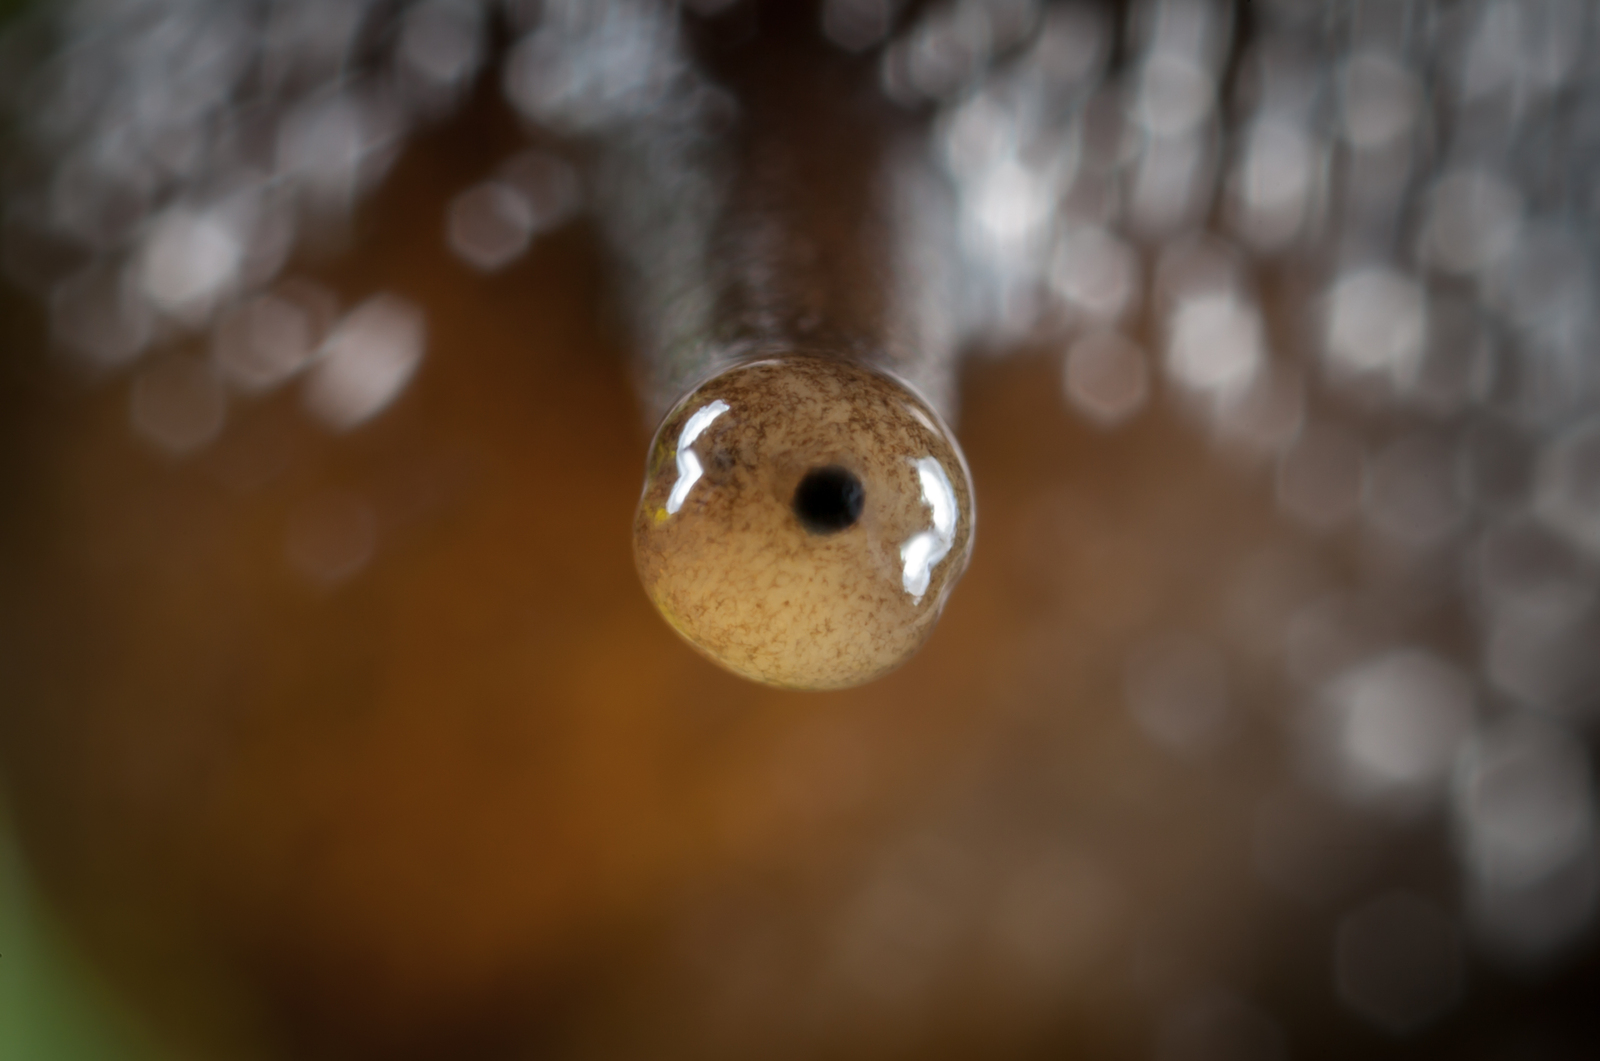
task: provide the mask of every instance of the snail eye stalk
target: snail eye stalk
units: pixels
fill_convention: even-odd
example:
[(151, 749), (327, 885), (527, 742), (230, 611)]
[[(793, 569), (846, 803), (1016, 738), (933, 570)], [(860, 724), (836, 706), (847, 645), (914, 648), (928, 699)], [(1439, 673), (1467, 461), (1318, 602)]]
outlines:
[[(774, 20), (736, 47), (707, 49), (696, 68), (717, 93), (686, 98), (679, 126), (652, 125), (601, 144), (611, 244), (633, 278), (645, 405), (660, 414), (635, 525), (635, 557), (645, 589), (668, 622), (701, 653), (744, 677), (789, 689), (834, 689), (862, 684), (902, 664), (926, 641), (971, 552), (974, 494), (960, 449), (941, 418), (953, 394), (962, 295), (953, 270), (960, 251), (947, 187), (920, 147), (929, 133), (923, 119), (889, 103), (873, 67), (820, 42), (808, 25), (774, 12)], [(736, 120), (695, 110), (712, 95), (732, 101)]]

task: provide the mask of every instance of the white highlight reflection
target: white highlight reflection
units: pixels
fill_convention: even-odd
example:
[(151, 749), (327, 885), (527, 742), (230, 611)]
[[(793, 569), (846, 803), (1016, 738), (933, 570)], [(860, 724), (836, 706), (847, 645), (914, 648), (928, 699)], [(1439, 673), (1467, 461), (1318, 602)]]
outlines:
[(161, 310), (186, 318), (204, 318), (217, 297), (233, 283), (242, 261), (244, 248), (238, 235), (218, 216), (176, 207), (155, 221), (140, 258), (142, 290)]
[(1473, 687), (1463, 675), (1428, 652), (1404, 648), (1358, 664), (1335, 678), (1322, 694), (1330, 716), (1332, 743), (1340, 757), (1340, 788), (1357, 802), (1388, 804), (1396, 811), (1407, 812), (1427, 804), (1441, 789), (1472, 726), (1474, 711)]
[(1226, 400), (1244, 392), (1255, 379), (1265, 363), (1261, 322), (1254, 307), (1229, 293), (1195, 295), (1179, 303), (1173, 315), (1167, 357), (1168, 368), (1179, 383), (1190, 390)]
[(903, 567), (903, 588), (919, 603), (929, 587), (932, 570), (950, 551), (954, 542), (957, 514), (954, 489), (944, 469), (934, 457), (911, 459), (920, 480), (923, 502), (932, 510), (932, 530), (921, 532), (906, 541), (901, 548)]
[(352, 310), (329, 336), (306, 384), (305, 400), (311, 412), (329, 428), (339, 431), (349, 430), (374, 417), (399, 396), (411, 379), (425, 352), (426, 335), (422, 313), (409, 302), (391, 294), (376, 295)]
[(719, 399), (698, 410), (690, 416), (679, 437), (676, 460), (679, 476), (670, 493), (665, 506), (666, 511), (669, 515), (677, 513), (681, 508), (690, 490), (703, 474), (703, 468), (697, 456), (690, 448), (702, 433), (720, 416), (731, 409), (726, 402)]

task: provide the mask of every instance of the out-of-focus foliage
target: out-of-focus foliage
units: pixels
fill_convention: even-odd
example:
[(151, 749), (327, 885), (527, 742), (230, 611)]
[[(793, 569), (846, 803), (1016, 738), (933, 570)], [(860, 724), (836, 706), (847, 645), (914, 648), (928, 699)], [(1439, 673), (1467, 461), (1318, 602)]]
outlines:
[(92, 970), (30, 884), (7, 818), (0, 808), (0, 1061), (158, 1061), (165, 1056)]

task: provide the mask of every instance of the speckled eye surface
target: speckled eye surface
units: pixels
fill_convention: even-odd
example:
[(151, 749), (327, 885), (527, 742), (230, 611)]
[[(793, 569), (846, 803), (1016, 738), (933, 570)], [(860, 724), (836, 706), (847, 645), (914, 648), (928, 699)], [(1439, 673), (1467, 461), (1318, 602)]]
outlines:
[(932, 409), (901, 382), (855, 363), (813, 356), (791, 355), (739, 364), (702, 384), (665, 416), (651, 447), (645, 484), (635, 522), (635, 557), (647, 593), (674, 628), (713, 661), (751, 679), (790, 688), (826, 689), (860, 685), (909, 659), (926, 638), (970, 555), (975, 519), (969, 474), (957, 444)]

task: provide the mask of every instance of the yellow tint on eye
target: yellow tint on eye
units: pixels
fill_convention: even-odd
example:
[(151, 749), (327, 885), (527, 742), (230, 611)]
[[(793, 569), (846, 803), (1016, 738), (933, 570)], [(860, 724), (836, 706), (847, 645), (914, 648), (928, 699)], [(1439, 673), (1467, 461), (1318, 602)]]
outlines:
[(701, 385), (669, 412), (656, 433), (635, 524), (635, 556), (643, 584), (659, 611), (693, 646), (724, 667), (756, 681), (797, 689), (837, 689), (870, 681), (908, 660), (927, 638), (970, 555), (975, 515), (970, 477), (959, 448), (934, 411), (904, 383), (853, 362), (796, 354), (738, 364)]

